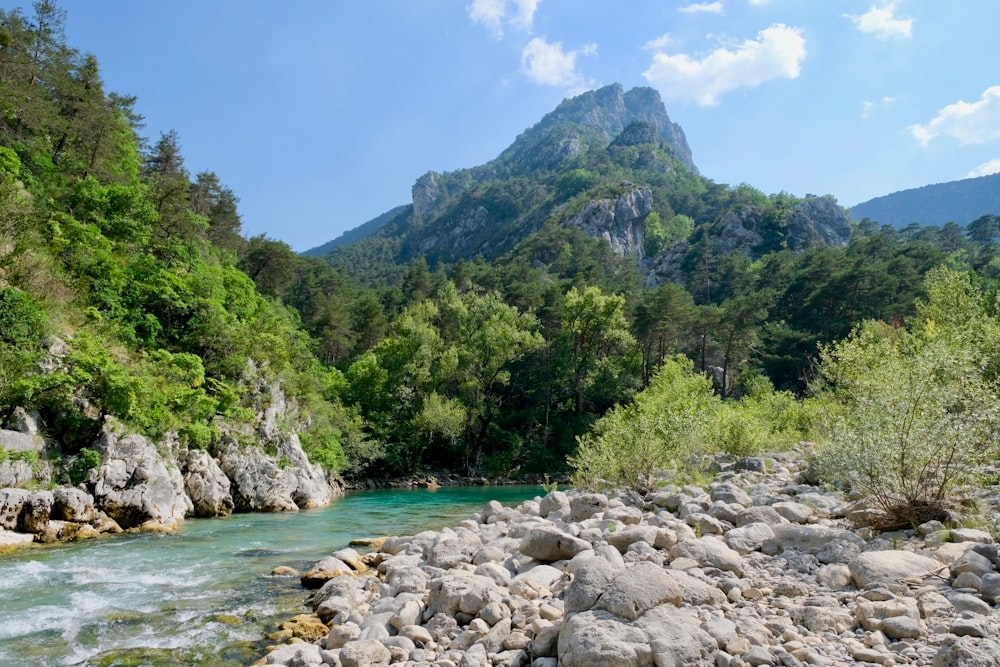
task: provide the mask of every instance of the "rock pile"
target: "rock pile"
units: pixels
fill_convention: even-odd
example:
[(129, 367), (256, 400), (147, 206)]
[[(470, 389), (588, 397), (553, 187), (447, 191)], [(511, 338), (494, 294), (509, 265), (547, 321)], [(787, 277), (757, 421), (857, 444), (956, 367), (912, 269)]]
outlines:
[(754, 666), (855, 665), (1000, 666), (1000, 557), (989, 533), (928, 523), (913, 531), (877, 535), (851, 526), (846, 517), (854, 508), (840, 495), (803, 483), (798, 459), (791, 455), (729, 468), (707, 486), (672, 487), (642, 498), (556, 491), (512, 509), (492, 502), (477, 516), (450, 529), (376, 541), (364, 556), (349, 548), (331, 554), (302, 577), (303, 585), (316, 589), (311, 601), (315, 613), (295, 618), (273, 639), (290, 642), (276, 646), (257, 664), (358, 667), (395, 664), (482, 667)]

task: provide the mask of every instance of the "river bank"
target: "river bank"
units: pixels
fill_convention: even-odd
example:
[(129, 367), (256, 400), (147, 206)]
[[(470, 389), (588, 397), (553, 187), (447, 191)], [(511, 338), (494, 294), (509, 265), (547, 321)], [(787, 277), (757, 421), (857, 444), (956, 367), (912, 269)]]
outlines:
[(227, 518), (186, 520), (172, 533), (128, 533), (80, 543), (61, 543), (25, 550), (0, 558), (0, 664), (105, 667), (131, 664), (161, 667), (244, 667), (261, 655), (267, 642), (264, 638), (288, 618), (307, 611), (298, 576), (271, 575), (278, 566), (290, 566), (303, 573), (334, 546), (344, 547), (359, 534), (404, 534), (451, 525), (470, 515), (493, 497), (511, 505), (544, 492), (537, 487), (504, 486), (487, 488), (441, 488), (436, 491), (395, 489), (345, 493), (326, 507), (295, 512), (235, 514)]
[(939, 667), (1000, 665), (1000, 572), (1000, 557), (990, 532), (929, 522), (913, 530), (879, 534), (856, 526), (869, 510), (835, 492), (809, 484), (803, 451), (728, 464), (705, 486), (674, 487), (642, 497), (555, 491), (510, 509), (491, 502), (475, 516), (443, 530), (391, 538), (364, 552), (343, 548), (321, 560), (301, 578), (306, 586), (319, 586), (311, 597), (312, 612), (285, 624), (276, 639), (293, 639), (275, 646), (257, 664), (354, 666), (428, 663), (445, 667), (606, 667), (610, 665), (693, 666), (907, 664)]

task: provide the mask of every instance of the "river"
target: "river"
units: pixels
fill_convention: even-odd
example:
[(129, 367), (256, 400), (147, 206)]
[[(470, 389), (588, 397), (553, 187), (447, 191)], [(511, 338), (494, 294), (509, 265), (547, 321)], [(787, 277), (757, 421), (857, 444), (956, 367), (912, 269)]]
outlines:
[(322, 509), (280, 514), (241, 514), (225, 519), (188, 520), (175, 535), (138, 534), (32, 549), (0, 557), (0, 665), (81, 665), (90, 667), (187, 666), (225, 667), (248, 664), (262, 655), (264, 635), (301, 610), (307, 596), (295, 577), (270, 577), (272, 569), (282, 564), (304, 571), (317, 560), (358, 537), (407, 534), (452, 525), (478, 511), (492, 498), (509, 505), (544, 493), (539, 487), (489, 487), (428, 490), (384, 490), (349, 494)]

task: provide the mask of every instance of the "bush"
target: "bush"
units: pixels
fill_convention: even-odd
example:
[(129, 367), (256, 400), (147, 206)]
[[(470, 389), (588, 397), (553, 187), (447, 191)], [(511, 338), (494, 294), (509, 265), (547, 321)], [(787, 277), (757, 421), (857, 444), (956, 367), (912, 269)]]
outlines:
[(700, 447), (712, 414), (716, 411), (719, 400), (713, 393), (711, 380), (703, 375), (695, 374), (690, 360), (680, 356), (667, 359), (654, 377), (649, 387), (637, 396), (635, 402), (626, 406), (616, 406), (598, 421), (593, 432), (578, 439), (578, 452), (569, 460), (574, 485), (589, 488), (624, 486), (640, 492), (652, 490), (661, 471), (672, 468)]
[(996, 396), (982, 377), (980, 355), (950, 337), (937, 334), (931, 325), (915, 334), (870, 321), (857, 329), (848, 339), (822, 349), (820, 368), (824, 382), (824, 419), (828, 442), (818, 456), (819, 471), (827, 480), (842, 483), (860, 491), (884, 515), (874, 523), (881, 529), (905, 527), (933, 519), (948, 520), (951, 496), (969, 476), (991, 443), (997, 410)]
[(68, 467), (67, 472), (73, 484), (78, 484), (85, 480), (89, 471), (90, 470), (99, 466), (101, 462), (101, 458), (99, 452), (88, 448), (82, 448), (76, 459)]
[(43, 336), (48, 319), (42, 307), (23, 291), (13, 287), (2, 287), (0, 291), (0, 342), (17, 347), (25, 347), (37, 345)]
[(713, 416), (709, 428), (709, 437), (714, 448), (735, 458), (741, 458), (754, 455), (762, 451), (769, 445), (770, 426), (750, 407), (742, 403), (728, 402), (720, 407)]

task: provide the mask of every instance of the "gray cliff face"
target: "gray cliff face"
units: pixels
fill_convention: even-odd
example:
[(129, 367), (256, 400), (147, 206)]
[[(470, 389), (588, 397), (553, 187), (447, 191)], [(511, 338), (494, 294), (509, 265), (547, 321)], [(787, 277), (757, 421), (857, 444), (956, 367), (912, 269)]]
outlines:
[(727, 255), (735, 251), (739, 251), (749, 256), (762, 242), (761, 226), (762, 220), (761, 212), (756, 206), (744, 205), (735, 209), (729, 210), (712, 225), (710, 231), (713, 244), (713, 250), (720, 255)]
[(564, 225), (579, 227), (590, 236), (607, 240), (615, 252), (622, 255), (636, 255), (640, 260), (644, 258), (644, 220), (652, 210), (653, 200), (651, 191), (647, 188), (634, 188), (615, 199), (603, 199), (591, 201), (578, 213), (566, 221)]
[(289, 403), (278, 381), (259, 380), (254, 395), (259, 402), (256, 411), (261, 418), (257, 433), (248, 436), (260, 446), (242, 446), (234, 435), (225, 436), (216, 451), (220, 468), (231, 483), (231, 493), (236, 511), (290, 511), (327, 505), (340, 490), (331, 485), (321, 467), (309, 462), (297, 434), (285, 425), (297, 423), (294, 406)]
[(184, 491), (184, 482), (179, 469), (165, 458), (142, 436), (133, 434), (120, 437), (106, 426), (103, 433), (93, 447), (101, 454), (102, 464), (88, 473), (95, 500), (103, 510), (123, 528), (137, 527), (147, 522), (154, 522), (168, 528), (192, 513), (194, 505)]
[[(666, 142), (681, 162), (694, 173), (698, 173), (693, 161), (692, 152), (681, 127), (670, 120), (659, 94), (655, 89), (642, 87), (626, 91), (617, 83), (565, 100), (534, 126), (520, 135), (501, 157), (513, 165), (542, 163), (551, 164), (562, 158), (578, 154), (581, 149), (580, 139), (586, 134), (594, 134), (605, 146), (636, 120), (653, 128), (657, 136)], [(540, 148), (546, 155), (537, 155)]]
[(441, 192), (436, 176), (435, 172), (427, 172), (416, 181), (411, 190), (413, 206), (413, 212), (415, 216), (422, 216), (433, 212), (437, 207), (440, 202)]
[(423, 253), (442, 248), (453, 249), (465, 247), (476, 234), (490, 223), (492, 217), (487, 209), (482, 206), (476, 206), (461, 213), (453, 225), (435, 234), (423, 238), (418, 245), (419, 252)]
[[(711, 225), (709, 231), (713, 253), (722, 257), (736, 251), (752, 259), (769, 250), (767, 235), (779, 233), (783, 246), (795, 251), (801, 251), (813, 246), (842, 247), (849, 243), (851, 232), (851, 224), (844, 209), (826, 197), (811, 197), (794, 206), (785, 214), (783, 227), (777, 231), (767, 228), (768, 224), (761, 209), (752, 205), (743, 205), (727, 211)], [(685, 278), (681, 265), (690, 246), (688, 240), (681, 240), (664, 249), (658, 256), (646, 262), (646, 285), (653, 288), (671, 280), (683, 285)]]
[(231, 514), (235, 507), (231, 492), (231, 482), (208, 452), (197, 450), (189, 450), (185, 455), (183, 469), (185, 490), (192, 502), (195, 516), (206, 517), (227, 516)]
[(832, 247), (846, 246), (850, 240), (851, 230), (850, 222), (844, 209), (828, 198), (819, 197), (808, 199), (795, 207), (786, 217), (786, 237), (789, 247), (794, 250), (801, 250), (814, 245), (824, 245)]
[(220, 467), (232, 483), (233, 500), (237, 511), (261, 511), (266, 512), (297, 511), (298, 507), (291, 496), (297, 487), (294, 475), (285, 473), (272, 458), (256, 447), (242, 447), (233, 439), (225, 439), (219, 451), (219, 461)]

